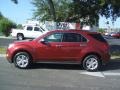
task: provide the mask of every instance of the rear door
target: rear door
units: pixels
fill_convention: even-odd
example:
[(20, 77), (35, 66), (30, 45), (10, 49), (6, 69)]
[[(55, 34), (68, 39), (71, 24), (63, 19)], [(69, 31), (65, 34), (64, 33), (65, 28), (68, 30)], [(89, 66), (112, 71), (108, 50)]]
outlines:
[(71, 61), (79, 60), (80, 58), (80, 54), (81, 50), (85, 48), (87, 45), (87, 39), (80, 34), (74, 33), (64, 33), (63, 39), (61, 45), (61, 50), (63, 51), (62, 58), (64, 58)]

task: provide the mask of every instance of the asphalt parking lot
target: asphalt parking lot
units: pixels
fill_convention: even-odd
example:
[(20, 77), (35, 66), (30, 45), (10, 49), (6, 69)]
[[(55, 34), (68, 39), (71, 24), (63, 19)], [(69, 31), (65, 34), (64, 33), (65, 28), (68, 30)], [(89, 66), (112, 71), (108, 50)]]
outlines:
[(24, 70), (15, 68), (13, 64), (9, 64), (7, 60), (3, 57), (0, 57), (0, 90), (120, 90), (120, 61), (115, 60), (110, 62), (108, 65), (104, 66), (103, 70), (99, 72), (87, 72), (82, 69), (80, 65), (72, 65), (48, 64), (37, 64), (33, 65), (31, 69), (26, 69)]
[[(83, 68), (79, 65), (63, 64), (39, 64), (41, 63), (35, 64), (31, 67), (33, 68), (27, 69), (19, 69), (15, 68), (13, 64), (9, 64), (5, 57), (6, 56), (0, 56), (0, 90), (120, 90), (120, 58), (118, 57), (111, 59), (111, 61), (105, 66), (103, 66), (102, 70), (98, 72), (88, 72), (82, 69)], [(2, 46), (6, 46), (10, 43), (14, 41), (14, 39), (0, 39), (0, 44), (4, 45)], [(116, 50), (120, 50), (119, 47), (120, 47), (119, 42), (120, 44), (119, 40), (113, 40), (115, 41), (110, 40), (109, 42), (113, 43), (110, 45), (113, 46)], [(117, 45), (118, 47), (114, 46)], [(6, 43), (1, 43), (4, 42)]]

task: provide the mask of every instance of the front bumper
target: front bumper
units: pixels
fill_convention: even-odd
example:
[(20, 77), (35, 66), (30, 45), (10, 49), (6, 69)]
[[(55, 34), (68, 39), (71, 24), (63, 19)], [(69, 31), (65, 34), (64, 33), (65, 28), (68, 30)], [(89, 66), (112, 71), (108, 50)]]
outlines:
[(7, 48), (6, 54), (6, 58), (10, 64), (11, 62), (12, 64), (12, 57), (10, 52)]

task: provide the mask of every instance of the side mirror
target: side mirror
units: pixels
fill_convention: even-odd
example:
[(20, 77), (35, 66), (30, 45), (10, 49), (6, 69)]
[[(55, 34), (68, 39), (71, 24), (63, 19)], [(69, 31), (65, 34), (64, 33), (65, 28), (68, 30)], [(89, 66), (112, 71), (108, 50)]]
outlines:
[(46, 45), (50, 44), (46, 41), (44, 40), (46, 39), (41, 39), (40, 42), (45, 45)]

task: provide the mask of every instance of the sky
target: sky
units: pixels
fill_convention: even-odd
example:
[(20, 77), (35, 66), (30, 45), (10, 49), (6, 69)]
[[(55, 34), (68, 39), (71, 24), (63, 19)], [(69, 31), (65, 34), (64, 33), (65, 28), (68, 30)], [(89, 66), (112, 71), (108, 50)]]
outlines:
[[(14, 22), (18, 24), (24, 24), (27, 20), (32, 18), (33, 16), (33, 10), (35, 9), (33, 5), (31, 3), (32, 0), (18, 0), (18, 4), (14, 4), (11, 0), (1, 0), (0, 3), (0, 11), (4, 16), (8, 18)], [(109, 21), (109, 25), (111, 28), (120, 28), (120, 18), (119, 18), (114, 22), (114, 26), (112, 23), (111, 19), (105, 19), (104, 17), (100, 17), (99, 23), (99, 27), (102, 28), (107, 28), (108, 26), (107, 24), (106, 26), (106, 22)]]
[(18, 4), (14, 4), (11, 0), (1, 0), (0, 3), (0, 11), (3, 15), (4, 16), (8, 18), (18, 24), (19, 24), (26, 23), (24, 22), (28, 19), (31, 19), (33, 16), (33, 11), (34, 7), (31, 3), (32, 0), (18, 0)]

